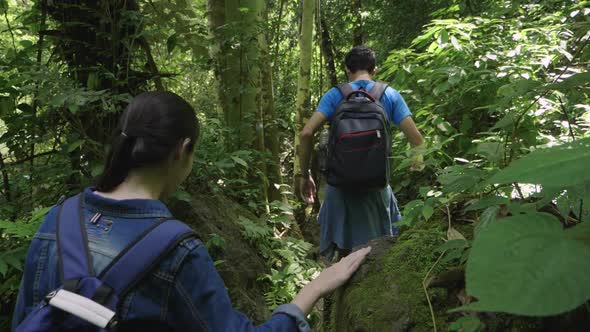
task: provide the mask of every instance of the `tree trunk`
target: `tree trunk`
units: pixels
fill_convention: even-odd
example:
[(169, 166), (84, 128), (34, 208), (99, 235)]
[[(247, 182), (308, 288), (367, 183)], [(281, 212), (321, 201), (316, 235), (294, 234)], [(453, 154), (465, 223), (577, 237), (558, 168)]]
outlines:
[[(164, 89), (155, 63), (152, 58), (148, 43), (141, 35), (142, 26), (139, 20), (129, 12), (139, 13), (139, 6), (136, 0), (119, 1), (115, 0), (96, 1), (84, 0), (71, 1), (61, 0), (47, 2), (47, 16), (52, 19), (55, 30), (42, 30), (41, 34), (51, 34), (56, 36), (54, 53), (68, 65), (72, 77), (82, 86), (94, 90), (107, 90), (113, 95), (129, 94), (133, 96), (148, 90), (148, 80), (154, 80), (158, 89)], [(118, 121), (119, 112), (105, 112), (102, 108), (102, 103), (99, 101), (92, 104), (86, 104), (83, 112), (73, 113), (66, 109), (62, 111), (69, 120), (76, 123), (79, 137), (88, 142), (70, 154), (71, 164), (76, 173), (72, 175), (69, 182), (72, 190), (77, 190), (88, 181), (89, 168), (103, 162), (103, 150), (97, 147), (107, 142)], [(131, 59), (135, 50), (143, 49), (146, 59), (147, 71), (139, 65), (136, 70)], [(120, 111), (127, 105), (122, 99), (117, 106)]]
[(251, 167), (249, 177), (262, 185), (262, 200), (267, 201), (270, 184), (274, 179), (269, 180), (266, 153), (267, 146), (272, 143), (272, 139), (266, 144), (265, 129), (265, 119), (274, 112), (274, 105), (272, 101), (272, 91), (271, 80), (266, 83), (262, 58), (269, 50), (260, 27), (265, 6), (263, 0), (208, 0), (210, 34), (215, 40), (210, 48), (211, 59), (216, 63), (216, 73), (219, 83), (219, 98), (223, 111), (225, 123), (230, 130), (226, 139), (226, 147), (229, 152), (241, 150), (254, 149), (260, 152), (259, 157)]
[[(281, 200), (280, 190), (275, 187), (275, 184), (283, 184), (280, 168), (280, 144), (278, 127), (274, 101), (273, 80), (273, 70), (270, 66), (271, 57), (268, 43), (269, 37), (265, 34), (260, 34), (259, 40), (260, 46), (262, 63), (261, 88), (261, 93), (264, 129), (264, 148), (270, 155), (267, 164), (268, 190), (269, 201)], [(264, 9), (265, 21), (268, 21), (268, 10)], [(281, 41), (277, 34), (277, 44)], [(281, 2), (281, 13), (282, 11), (283, 2)]]
[[(298, 82), (297, 87), (295, 131), (295, 137), (294, 144), (295, 148), (294, 167), (294, 172), (298, 172), (300, 168), (300, 145), (299, 134), (300, 132), (311, 115), (310, 90), (310, 80), (312, 56), (312, 42), (313, 28), (315, 0), (303, 0), (303, 9), (299, 39), (300, 55)], [(294, 187), (295, 192), (299, 192), (299, 184), (295, 180)]]
[(331, 85), (334, 86), (338, 85), (333, 48), (328, 26), (325, 18), (320, 16), (320, 28), (321, 32), (320, 37), (320, 42), (321, 52), (323, 56), (325, 61), (326, 69)]
[(213, 65), (218, 91), (218, 95), (219, 113), (222, 114), (227, 107), (225, 99), (221, 97), (225, 95), (222, 76), (222, 71), (224, 67), (225, 60), (223, 57), (222, 47), (224, 34), (223, 33), (223, 27), (225, 23), (225, 0), (208, 0), (207, 3), (208, 21), (210, 42), (209, 49), (209, 55)]
[(353, 14), (354, 19), (353, 24), (354, 24), (353, 33), (353, 46), (358, 46), (364, 44), (364, 40), (362, 20), (362, 0), (352, 0), (351, 5), (351, 11)]

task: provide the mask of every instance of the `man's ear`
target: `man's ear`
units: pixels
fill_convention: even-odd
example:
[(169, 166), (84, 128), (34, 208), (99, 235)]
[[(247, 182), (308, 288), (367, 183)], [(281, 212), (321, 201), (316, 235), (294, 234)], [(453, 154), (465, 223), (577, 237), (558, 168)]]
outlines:
[(378, 70), (378, 67), (376, 67), (369, 73), (371, 76), (375, 76)]
[(179, 160), (181, 159), (183, 155), (188, 155), (186, 154), (192, 153), (191, 148), (191, 139), (189, 138), (185, 138), (177, 147), (175, 150), (174, 155), (174, 160)]
[(190, 138), (186, 138), (183, 140), (182, 147), (182, 153), (186, 155), (188, 155), (192, 153), (192, 141)]

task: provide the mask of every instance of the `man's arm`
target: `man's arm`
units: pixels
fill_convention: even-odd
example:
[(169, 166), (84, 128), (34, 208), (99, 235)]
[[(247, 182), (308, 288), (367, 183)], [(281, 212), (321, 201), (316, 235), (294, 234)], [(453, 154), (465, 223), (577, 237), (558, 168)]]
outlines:
[(402, 131), (410, 143), (412, 148), (420, 146), (424, 143), (424, 139), (417, 128), (413, 119), (409, 116), (408, 116), (400, 122), (399, 126)]
[(411, 151), (412, 164), (410, 168), (411, 171), (421, 171), (424, 169), (425, 165), (423, 160), (422, 149), (414, 149), (424, 144), (424, 140), (411, 117), (408, 116), (402, 120), (399, 125), (400, 128), (410, 143), (411, 147), (413, 148)]
[(324, 114), (320, 112), (315, 112), (311, 118), (307, 122), (300, 134), (300, 144), (298, 152), (300, 160), (300, 173), (305, 177), (309, 177), (309, 167), (311, 155), (311, 152), (313, 148), (313, 138), (314, 134), (323, 124), (327, 120)]

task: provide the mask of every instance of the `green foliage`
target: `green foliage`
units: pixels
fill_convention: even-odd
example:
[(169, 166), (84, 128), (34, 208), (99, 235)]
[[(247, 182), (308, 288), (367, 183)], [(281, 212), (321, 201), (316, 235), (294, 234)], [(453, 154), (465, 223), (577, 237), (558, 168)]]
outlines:
[[(589, 2), (561, 1), (520, 2), (516, 3), (486, 1), (473, 8), (447, 6), (434, 13), (434, 18), (412, 42), (409, 48), (393, 49), (381, 67), (380, 76), (401, 91), (413, 112), (420, 130), (427, 137), (426, 170), (421, 175), (408, 172), (409, 162), (403, 154), (396, 159), (398, 166), (393, 170), (392, 179), (398, 197), (404, 204), (402, 225), (413, 227), (428, 220), (434, 211), (450, 209), (452, 223), (474, 228), (468, 240), (451, 240), (436, 250), (445, 253), (442, 263), (449, 268), (467, 264), (467, 292), (479, 301), (458, 309), (506, 312), (523, 315), (553, 315), (571, 310), (588, 300), (588, 271), (577, 268), (588, 261), (588, 244), (581, 228), (588, 222), (589, 180), (586, 169), (590, 163), (587, 119), (590, 108), (587, 37)], [(478, 319), (466, 317), (451, 326), (456, 331), (483, 329)], [(393, 151), (407, 151), (406, 141), (396, 136)], [(553, 212), (550, 224), (537, 216), (540, 209)], [(559, 221), (568, 226), (577, 225), (564, 231)], [(567, 235), (570, 231), (577, 235), (576, 240)]]
[(314, 246), (300, 239), (285, 235), (293, 225), (292, 213), (291, 208), (280, 202), (273, 202), (271, 214), (259, 220), (253, 220), (240, 216), (239, 223), (242, 227), (242, 236), (257, 247), (267, 262), (270, 273), (261, 276), (260, 280), (270, 283), (269, 291), (264, 295), (268, 306), (273, 309), (280, 305), (291, 301), (299, 289), (319, 272), (319, 264), (308, 257)]
[(473, 316), (465, 316), (460, 318), (454, 322), (449, 326), (449, 331), (464, 332), (479, 332), (484, 331), (484, 327), (481, 321), (477, 317)]
[(499, 183), (501, 184), (515, 182), (540, 184), (549, 187), (566, 187), (575, 185), (586, 181), (590, 181), (590, 175), (587, 168), (590, 163), (590, 138), (586, 138), (575, 142), (548, 149), (543, 149), (537, 150), (512, 163), (509, 167), (497, 173), (489, 179), (489, 183)]
[(526, 214), (506, 218), (491, 224), (474, 241), (467, 266), (467, 291), (479, 301), (456, 310), (468, 310), (505, 312), (519, 315), (540, 316), (556, 315), (574, 309), (590, 299), (590, 267), (587, 263), (590, 259), (590, 228), (584, 223), (564, 231), (557, 218), (546, 214)]
[(6, 305), (13, 306), (13, 302), (18, 292), (21, 276), (28, 247), (32, 238), (37, 231), (45, 215), (49, 210), (49, 208), (36, 209), (27, 219), (14, 221), (0, 220), (0, 303), (3, 308)]

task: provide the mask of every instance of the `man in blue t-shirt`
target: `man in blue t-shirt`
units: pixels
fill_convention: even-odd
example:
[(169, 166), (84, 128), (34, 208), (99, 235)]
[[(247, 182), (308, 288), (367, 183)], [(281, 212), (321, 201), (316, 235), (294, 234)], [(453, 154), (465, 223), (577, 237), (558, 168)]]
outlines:
[[(343, 255), (358, 245), (362, 245), (374, 238), (394, 234), (393, 224), (401, 218), (393, 192), (389, 186), (381, 190), (359, 193), (343, 191), (335, 187), (327, 185), (325, 196), (318, 218), (321, 230), (320, 242), (320, 253), (330, 260), (336, 251)], [(302, 198), (307, 203), (313, 203), (313, 194), (315, 190), (315, 184), (308, 169), (313, 143), (313, 135), (327, 121), (331, 121), (333, 115), (343, 98), (338, 88), (332, 88), (321, 99), (317, 110), (307, 122), (300, 135), (300, 147), (299, 151), (301, 169), (297, 175)], [(423, 144), (423, 139), (413, 120), (409, 109), (399, 92), (389, 86), (385, 91), (380, 101), (384, 107), (389, 120), (400, 128), (413, 148)], [(372, 50), (364, 46), (358, 46), (346, 53), (345, 62), (349, 83), (354, 90), (363, 89), (370, 92), (375, 83), (372, 79), (375, 73), (375, 56)], [(421, 154), (416, 154), (411, 170), (421, 170), (423, 166)]]

